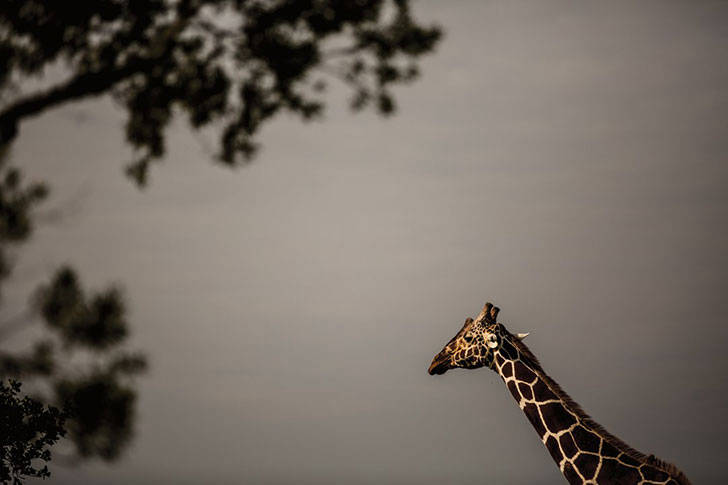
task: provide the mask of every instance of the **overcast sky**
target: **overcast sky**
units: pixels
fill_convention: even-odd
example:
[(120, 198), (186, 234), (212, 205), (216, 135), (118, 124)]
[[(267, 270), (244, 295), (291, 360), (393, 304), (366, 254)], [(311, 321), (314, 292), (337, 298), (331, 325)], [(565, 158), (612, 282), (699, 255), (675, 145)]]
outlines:
[(53, 185), (49, 206), (71, 207), (62, 223), (42, 227), (21, 258), (22, 283), (7, 292), (8, 301), (24, 301), (30, 289), (63, 261), (76, 265), (89, 285), (123, 282), (130, 305), (134, 346), (149, 353), (152, 371), (141, 379), (136, 443), (114, 467), (93, 464), (74, 469), (53, 468), (54, 483), (472, 484), (553, 484), (562, 480), (547, 451), (496, 375), (486, 369), (429, 376), (425, 371), (436, 351), (489, 299), (502, 307), (501, 319), (512, 332), (530, 331), (529, 344), (549, 374), (602, 425), (637, 449), (677, 463), (696, 484), (725, 481), (728, 383), (728, 284), (728, 2), (656, 2), (419, 2), (413, 6), (419, 19), (440, 22), (447, 34), (436, 54), (424, 61), (422, 80), (397, 92), (401, 111), (391, 120), (347, 113), (344, 92), (334, 89), (325, 121), (307, 125), (283, 117), (263, 130), (263, 150), (253, 165), (233, 172), (210, 163), (208, 142), (179, 125), (170, 133), (168, 157), (153, 168), (150, 188), (140, 193), (121, 173), (132, 152), (123, 142), (123, 116), (107, 98), (64, 107), (23, 124), (12, 161)]

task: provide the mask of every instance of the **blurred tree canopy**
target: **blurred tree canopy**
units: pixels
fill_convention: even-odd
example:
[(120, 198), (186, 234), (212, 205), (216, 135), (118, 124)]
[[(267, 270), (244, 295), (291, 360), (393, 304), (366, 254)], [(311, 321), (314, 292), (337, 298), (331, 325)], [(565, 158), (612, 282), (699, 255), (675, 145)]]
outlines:
[[(19, 122), (52, 107), (90, 96), (109, 94), (127, 110), (126, 138), (140, 152), (128, 169), (128, 173), (138, 184), (145, 184), (149, 162), (162, 156), (165, 150), (165, 130), (176, 110), (186, 114), (193, 129), (209, 125), (220, 127), (218, 159), (229, 166), (251, 158), (256, 150), (255, 136), (263, 123), (284, 110), (308, 120), (320, 114), (324, 106), (324, 93), (328, 80), (334, 77), (352, 88), (351, 107), (357, 111), (371, 104), (382, 114), (390, 114), (395, 108), (390, 86), (411, 81), (418, 76), (417, 58), (433, 49), (441, 35), (439, 28), (421, 26), (412, 19), (408, 0), (82, 0), (69, 4), (39, 0), (6, 0), (0, 11), (0, 92), (7, 101), (0, 113), (0, 144), (7, 144), (17, 135)], [(40, 92), (18, 93), (24, 79), (58, 63), (69, 71), (67, 79)]]
[[(140, 187), (146, 183), (150, 163), (164, 156), (166, 130), (175, 115), (185, 115), (192, 129), (210, 128), (219, 134), (218, 160), (229, 167), (252, 159), (258, 147), (256, 137), (265, 122), (284, 112), (293, 113), (305, 121), (317, 118), (323, 111), (329, 82), (341, 82), (350, 89), (350, 108), (356, 112), (368, 107), (385, 116), (395, 111), (392, 87), (418, 78), (418, 58), (434, 49), (442, 34), (436, 26), (423, 26), (414, 20), (408, 0), (80, 0), (70, 3), (39, 0), (5, 0), (0, 7), (0, 292), (9, 280), (20, 246), (29, 239), (36, 221), (36, 208), (49, 192), (42, 183), (23, 183), (21, 171), (8, 165), (9, 149), (19, 133), (21, 122), (63, 104), (108, 93), (127, 113), (126, 138), (136, 153), (126, 172)], [(29, 308), (0, 323), (0, 345), (31, 324), (42, 324), (42, 337), (26, 350), (0, 350), (0, 378), (22, 378), (38, 400), (62, 409), (68, 415), (63, 428), (75, 458), (99, 457), (110, 461), (119, 456), (132, 437), (136, 392), (133, 378), (147, 368), (144, 356), (124, 349), (128, 331), (124, 298), (117, 287), (89, 293), (71, 267), (59, 268), (30, 298)], [(61, 82), (43, 78), (50, 68), (65, 74)], [(27, 90), (28, 80), (39, 79), (44, 88)], [(0, 310), (8, 311), (0, 299)]]

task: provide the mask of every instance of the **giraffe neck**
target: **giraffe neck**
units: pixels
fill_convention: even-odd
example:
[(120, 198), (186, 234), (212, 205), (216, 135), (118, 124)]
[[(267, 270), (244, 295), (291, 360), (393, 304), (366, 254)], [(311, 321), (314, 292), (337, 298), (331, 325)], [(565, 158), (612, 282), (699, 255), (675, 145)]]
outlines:
[(494, 357), (493, 367), (504, 381), (508, 389), (533, 426), (552, 457), (569, 483), (574, 484), (626, 485), (639, 484), (689, 485), (689, 481), (677, 468), (654, 457), (641, 454), (610, 434), (585, 414), (581, 409), (542, 369), (537, 360), (522, 342), (515, 343), (504, 340), (503, 344)]

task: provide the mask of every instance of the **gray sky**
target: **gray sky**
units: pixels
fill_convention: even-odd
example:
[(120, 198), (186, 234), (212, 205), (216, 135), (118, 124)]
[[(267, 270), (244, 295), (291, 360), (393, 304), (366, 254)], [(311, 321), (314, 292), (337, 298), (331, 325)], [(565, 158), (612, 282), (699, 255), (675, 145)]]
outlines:
[(334, 90), (325, 122), (307, 125), (281, 118), (264, 130), (262, 154), (253, 165), (235, 172), (212, 166), (204, 143), (181, 125), (171, 130), (169, 156), (153, 170), (151, 187), (140, 193), (121, 173), (132, 152), (123, 142), (123, 115), (106, 99), (64, 107), (23, 125), (12, 160), (53, 185), (52, 205), (74, 208), (62, 223), (40, 229), (17, 268), (23, 282), (7, 294), (9, 301), (24, 301), (28, 290), (63, 261), (76, 265), (88, 284), (124, 283), (131, 308), (135, 346), (149, 352), (152, 372), (142, 379), (136, 444), (113, 468), (94, 463), (77, 469), (53, 468), (54, 483), (434, 483), (551, 484), (563, 480), (542, 444), (496, 375), (486, 370), (452, 372), (436, 378), (425, 373), (432, 356), (487, 299), (502, 307), (502, 320), (511, 331), (530, 331), (529, 344), (546, 369), (596, 420), (639, 450), (677, 463), (696, 484), (725, 480), (728, 381), (726, 272), (728, 268), (728, 2), (446, 2), (422, 1), (414, 5), (419, 19), (438, 21), (447, 32), (438, 52), (424, 62), (422, 80), (398, 92), (400, 113), (391, 121), (346, 112), (344, 93)]

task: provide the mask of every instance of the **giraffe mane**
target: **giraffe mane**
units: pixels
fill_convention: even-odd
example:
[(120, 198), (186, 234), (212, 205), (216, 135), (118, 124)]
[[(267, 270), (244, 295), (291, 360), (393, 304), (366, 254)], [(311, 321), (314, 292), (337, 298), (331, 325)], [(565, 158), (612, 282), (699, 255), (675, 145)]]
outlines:
[(620, 439), (610, 433), (601, 425), (595, 421), (543, 370), (539, 361), (523, 341), (515, 337), (501, 325), (506, 332), (512, 345), (524, 356), (528, 359), (529, 363), (551, 389), (579, 418), (582, 422), (605, 439), (610, 444), (619, 449), (633, 459), (655, 467), (667, 473), (681, 485), (691, 485), (690, 481), (677, 466), (652, 455), (647, 455), (636, 450)]

